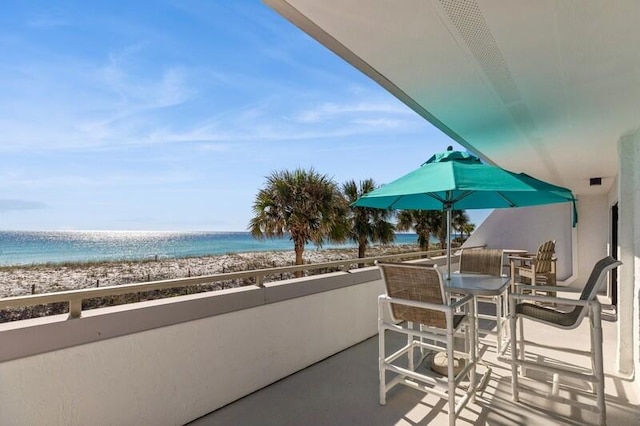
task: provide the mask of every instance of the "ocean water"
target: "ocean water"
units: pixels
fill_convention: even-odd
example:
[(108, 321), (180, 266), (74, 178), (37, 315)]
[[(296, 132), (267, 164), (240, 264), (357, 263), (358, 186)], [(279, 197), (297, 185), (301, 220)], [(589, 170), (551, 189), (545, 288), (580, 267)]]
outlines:
[[(177, 258), (241, 252), (283, 250), (293, 250), (293, 244), (288, 238), (256, 240), (247, 232), (163, 232), (141, 231), (0, 231), (0, 266), (52, 263), (116, 260), (140, 260), (157, 258)], [(415, 244), (418, 240), (416, 234), (397, 234), (395, 244)], [(325, 244), (322, 248), (357, 247), (352, 242), (347, 244)], [(310, 245), (306, 248), (313, 251), (316, 246)]]

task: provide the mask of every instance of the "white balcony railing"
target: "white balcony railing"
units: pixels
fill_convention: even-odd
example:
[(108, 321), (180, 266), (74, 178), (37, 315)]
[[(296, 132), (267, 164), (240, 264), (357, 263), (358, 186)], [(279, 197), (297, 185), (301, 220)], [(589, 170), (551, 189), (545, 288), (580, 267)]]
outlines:
[(387, 255), (357, 259), (347, 259), (320, 263), (261, 269), (204, 276), (119, 285), (99, 288), (91, 288), (33, 295), (0, 298), (0, 309), (17, 308), (54, 303), (69, 302), (69, 318), (79, 318), (82, 313), (82, 301), (89, 299), (160, 290), (239, 280), (250, 279), (259, 287), (263, 288), (265, 277), (315, 270), (328, 269), (339, 269), (347, 272), (352, 266), (360, 264), (372, 264), (376, 260), (386, 260), (428, 258), (441, 255), (444, 250), (431, 250)]
[[(66, 314), (0, 324), (0, 375), (2, 382), (0, 393), (0, 423), (9, 425), (36, 424), (94, 425), (121, 424), (184, 424), (352, 346), (376, 334), (377, 312), (376, 297), (384, 291), (378, 268), (366, 267), (347, 272), (343, 271), (241, 287), (84, 311), (81, 316), (70, 320)], [(94, 297), (126, 291), (139, 291), (197, 282), (200, 278), (78, 291), (2, 300), (2, 306), (17, 306), (71, 299), (76, 303), (86, 297)], [(238, 278), (257, 274), (253, 272), (231, 274)], [(224, 276), (203, 279), (230, 279), (229, 273)]]

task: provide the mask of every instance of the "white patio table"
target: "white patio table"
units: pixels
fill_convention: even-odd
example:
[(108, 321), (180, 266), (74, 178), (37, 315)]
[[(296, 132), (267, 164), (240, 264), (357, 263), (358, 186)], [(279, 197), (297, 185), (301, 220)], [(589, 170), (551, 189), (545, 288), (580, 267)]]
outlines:
[[(506, 299), (511, 279), (507, 276), (498, 276), (481, 274), (463, 273), (453, 273), (450, 280), (444, 279), (445, 291), (456, 294), (473, 295), (476, 303), (476, 333), (478, 332), (477, 301), (477, 296), (501, 296)], [(503, 334), (504, 313), (502, 307), (503, 303), (497, 303), (496, 308), (497, 336), (497, 352), (500, 357), (508, 346), (504, 343)], [(478, 336), (476, 336), (476, 343), (480, 341)], [(485, 378), (487, 380), (488, 374)]]
[(444, 278), (445, 290), (454, 293), (469, 294), (475, 296), (498, 296), (502, 294), (507, 290), (510, 283), (510, 277), (467, 273), (453, 273), (450, 279)]

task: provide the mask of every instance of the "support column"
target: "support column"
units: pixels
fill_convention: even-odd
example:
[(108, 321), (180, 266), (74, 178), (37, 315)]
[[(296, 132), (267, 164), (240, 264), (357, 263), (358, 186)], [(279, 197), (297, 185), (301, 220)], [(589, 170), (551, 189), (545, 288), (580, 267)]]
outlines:
[[(640, 129), (622, 137), (618, 143), (619, 185), (619, 259), (624, 263), (619, 269), (618, 278), (618, 358), (617, 363), (618, 371), (622, 374), (631, 374), (640, 371), (640, 330), (639, 326), (640, 320), (640, 171), (638, 166), (640, 162)], [(636, 382), (640, 380), (636, 374)]]

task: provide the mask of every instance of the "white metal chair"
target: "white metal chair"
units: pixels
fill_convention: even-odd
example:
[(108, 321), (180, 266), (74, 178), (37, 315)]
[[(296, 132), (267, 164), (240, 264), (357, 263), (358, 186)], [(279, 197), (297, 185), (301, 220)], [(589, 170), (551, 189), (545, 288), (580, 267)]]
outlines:
[[(473, 248), (475, 249), (461, 249), (460, 256), (459, 273), (465, 273), (484, 274), (489, 275), (502, 276), (503, 260), (503, 249)], [(495, 316), (488, 314), (478, 312), (478, 318), (496, 322), (496, 333), (491, 329), (483, 329), (484, 333), (496, 335), (497, 349), (499, 353), (503, 353), (504, 321), (504, 313), (506, 306), (506, 292), (498, 296), (478, 296), (477, 300), (481, 302), (488, 302), (494, 304), (496, 313)], [(483, 343), (492, 342), (484, 339)]]
[[(599, 286), (606, 279), (608, 271), (617, 267), (623, 263), (607, 256), (596, 263), (586, 284), (582, 290), (579, 300), (521, 293), (517, 290), (530, 290), (530, 286), (520, 284), (516, 286), (516, 293), (509, 295), (509, 303), (511, 338), (512, 390), (514, 402), (519, 400), (518, 385), (518, 367), (548, 372), (553, 375), (551, 395), (557, 397), (559, 389), (559, 375), (564, 375), (576, 379), (581, 379), (591, 383), (597, 399), (597, 410), (599, 414), (599, 424), (605, 424), (606, 414), (604, 395), (604, 380), (602, 347), (601, 306), (596, 297)], [(557, 364), (551, 365), (542, 361), (538, 362), (529, 361), (525, 359), (525, 346), (523, 319), (528, 319), (560, 329), (573, 329), (579, 326), (583, 318), (589, 315), (591, 332), (591, 351), (581, 353), (591, 358), (591, 371), (585, 372), (570, 368), (564, 368)], [(548, 302), (555, 304), (575, 306), (571, 311), (563, 312), (553, 308), (539, 305), (535, 302)], [(560, 291), (558, 287), (550, 286), (544, 287), (535, 286), (538, 290), (547, 291)], [(516, 329), (518, 320), (520, 320), (519, 337)], [(573, 353), (578, 352), (569, 348), (565, 348)], [(518, 349), (515, 348), (518, 341)]]
[[(441, 274), (435, 266), (403, 263), (377, 262), (386, 287), (386, 294), (379, 296), (379, 317), (378, 321), (379, 335), (379, 388), (380, 404), (385, 405), (387, 392), (399, 383), (448, 400), (449, 425), (454, 425), (456, 418), (469, 400), (475, 395), (476, 357), (474, 307), (473, 297), (469, 295), (451, 303), (445, 293)], [(448, 362), (446, 378), (428, 371), (419, 372), (417, 370), (424, 358), (416, 363), (414, 359), (417, 348), (422, 354), (425, 349), (436, 351), (446, 351), (448, 361), (456, 358), (465, 359), (465, 366), (458, 372), (454, 371), (454, 362)], [(407, 335), (406, 345), (390, 355), (386, 355), (385, 342), (385, 330)], [(465, 340), (464, 352), (454, 350), (454, 333), (464, 331)], [(469, 377), (469, 385), (466, 391), (459, 388), (460, 383), (465, 377)], [(392, 317), (390, 321), (385, 319), (386, 307), (390, 307)], [(387, 372), (391, 372), (396, 375), (387, 383)], [(414, 324), (421, 326), (415, 329)]]

